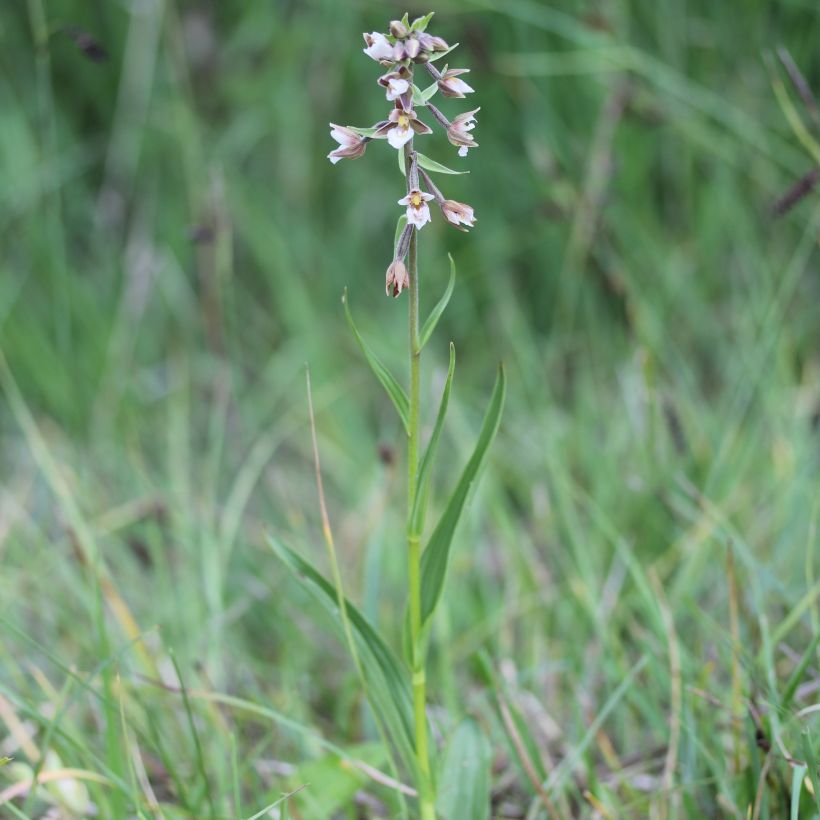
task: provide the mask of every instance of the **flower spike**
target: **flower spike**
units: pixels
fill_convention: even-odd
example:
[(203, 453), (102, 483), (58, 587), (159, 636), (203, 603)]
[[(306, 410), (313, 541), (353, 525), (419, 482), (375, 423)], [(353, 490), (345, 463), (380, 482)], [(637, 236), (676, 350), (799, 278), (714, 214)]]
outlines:
[[(404, 151), (399, 164), (406, 163), (406, 194), (397, 202), (405, 208), (406, 224), (396, 245), (393, 258), (386, 272), (386, 291), (396, 297), (411, 284), (414, 274), (405, 263), (411, 244), (419, 230), (432, 220), (430, 202), (435, 200), (446, 223), (464, 232), (476, 224), (475, 211), (470, 205), (445, 197), (419, 163), (419, 155), (414, 149), (414, 137), (432, 134), (432, 128), (419, 118), (416, 108), (426, 108), (462, 156), (478, 145), (472, 134), (479, 108), (457, 115), (451, 120), (430, 102), (429, 90), (420, 99), (413, 78), (416, 67), (423, 67), (435, 81), (431, 91), (438, 91), (443, 98), (463, 98), (475, 91), (463, 77), (470, 71), (465, 68), (437, 68), (433, 61), (452, 49), (445, 40), (426, 31), (433, 14), (419, 17), (410, 24), (407, 14), (399, 20), (391, 20), (386, 32), (375, 31), (363, 34), (365, 55), (386, 68), (377, 81), (393, 107), (386, 118), (367, 128), (356, 128), (331, 123), (330, 137), (339, 145), (327, 155), (331, 163), (361, 157), (371, 140), (386, 140), (392, 148)], [(433, 160), (424, 163), (429, 167), (436, 167)]]

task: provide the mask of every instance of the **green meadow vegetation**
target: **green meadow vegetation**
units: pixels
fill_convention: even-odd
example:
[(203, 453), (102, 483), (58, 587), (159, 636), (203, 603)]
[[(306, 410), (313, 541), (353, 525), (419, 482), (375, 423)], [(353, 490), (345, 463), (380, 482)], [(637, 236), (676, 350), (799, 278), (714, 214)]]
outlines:
[[(371, 1), (7, 0), (0, 9), (0, 818), (417, 818), (411, 735), (399, 737), (412, 672), (407, 630), (406, 433), (345, 319), (348, 308), (366, 345), (407, 385), (407, 296), (384, 296), (403, 184), (387, 144), (371, 144), (364, 158), (330, 165), (328, 122), (369, 126), (389, 110), (361, 37), (402, 16), (405, 6)], [(420, 241), (422, 319), (449, 286), (451, 253), (457, 271), (453, 296), (424, 349), (420, 418), (422, 445), (433, 435), (453, 342), (457, 363), (430, 491), (425, 538), (443, 513), (479, 438), (500, 361), (506, 374), (505, 410), (452, 542), (448, 573), (429, 629), (427, 719), (437, 816), (446, 820), (505, 818), (820, 818), (820, 185), (820, 10), (814, 0), (457, 0), (441, 0), (430, 28), (459, 48), (450, 67), (468, 66), (475, 93), (446, 111), (479, 107), (475, 150), (461, 160), (443, 138), (423, 146), (433, 160), (471, 171), (435, 181), (476, 209), (477, 227), (462, 235), (435, 216)], [(316, 435), (326, 510), (348, 606), (340, 618), (316, 482), (312, 433)]]

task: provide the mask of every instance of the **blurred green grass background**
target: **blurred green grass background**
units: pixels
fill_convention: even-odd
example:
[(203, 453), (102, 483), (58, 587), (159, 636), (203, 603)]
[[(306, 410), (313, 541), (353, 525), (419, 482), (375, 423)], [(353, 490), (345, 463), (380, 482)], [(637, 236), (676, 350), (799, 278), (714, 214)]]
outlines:
[[(403, 365), (406, 305), (383, 294), (402, 182), (386, 144), (372, 144), (363, 159), (330, 166), (328, 121), (368, 126), (386, 112), (378, 66), (361, 54), (363, 31), (381, 30), (406, 8), (377, 2), (218, 2), (27, 0), (0, 9), (0, 375), (0, 758), (0, 791), (60, 765), (98, 774), (106, 783), (70, 779), (74, 803), (52, 787), (0, 805), (0, 815), (40, 817), (50, 804), (72, 817), (90, 800), (101, 817), (248, 817), (307, 782), (273, 817), (395, 816), (397, 792), (350, 761), (388, 766), (342, 644), (265, 544), (271, 531), (323, 567), (304, 387), (305, 363), (311, 368), (326, 489), (348, 590), (365, 612), (398, 644), (402, 610), (401, 431), (346, 328), (339, 296), (347, 285), (359, 327), (398, 373)], [(817, 196), (811, 193), (781, 220), (771, 216), (773, 202), (819, 163), (790, 127), (772, 86), (780, 81), (815, 139), (820, 128), (773, 54), (782, 46), (820, 94), (820, 10), (809, 0), (555, 2), (441, 2), (430, 30), (461, 46), (450, 64), (469, 66), (475, 97), (441, 105), (450, 115), (478, 104), (477, 149), (461, 162), (470, 175), (440, 178), (446, 195), (474, 205), (479, 225), (467, 236), (434, 221), (421, 235), (422, 302), (430, 307), (446, 285), (449, 250), (459, 266), (456, 292), (426, 355), (435, 365), (423, 384), (428, 432), (453, 339), (458, 366), (435, 503), (439, 509), (467, 457), (499, 359), (509, 368), (508, 402), (499, 438), (458, 540), (432, 654), (431, 717), (441, 746), (467, 714), (476, 720), (492, 748), (491, 817), (546, 817), (543, 782), (559, 816), (638, 817), (813, 816), (820, 745), (816, 711), (820, 580), (817, 536), (820, 351)], [(144, 639), (133, 641), (115, 610), (120, 595)], [(426, 153), (454, 165), (451, 147), (439, 138)], [(84, 34), (90, 34), (109, 55), (96, 62)]]

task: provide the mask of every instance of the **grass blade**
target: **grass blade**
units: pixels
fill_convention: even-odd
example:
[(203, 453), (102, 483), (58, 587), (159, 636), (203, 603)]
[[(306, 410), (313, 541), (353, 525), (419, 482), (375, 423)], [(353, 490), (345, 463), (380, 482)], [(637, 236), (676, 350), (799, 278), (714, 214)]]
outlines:
[(406, 393), (386, 367), (378, 358), (359, 333), (351, 314), (348, 301), (347, 290), (345, 289), (342, 299), (348, 324), (356, 339), (370, 367), (388, 394), (403, 423), (405, 430), (409, 432), (409, 401)]
[(454, 374), (455, 362), (455, 348), (451, 341), (450, 346), (450, 358), (447, 376), (444, 387), (437, 417), (431, 437), (420, 464), (417, 489), (411, 514), (411, 531), (421, 536), (423, 532), (433, 466), (449, 402), (449, 398)]
[(426, 622), (433, 613), (441, 595), (448, 565), (451, 543), (468, 496), (486, 454), (497, 432), (505, 399), (506, 383), (503, 366), (499, 366), (498, 374), (492, 395), (473, 454), (464, 469), (457, 485), (427, 545), (422, 557), (422, 623)]

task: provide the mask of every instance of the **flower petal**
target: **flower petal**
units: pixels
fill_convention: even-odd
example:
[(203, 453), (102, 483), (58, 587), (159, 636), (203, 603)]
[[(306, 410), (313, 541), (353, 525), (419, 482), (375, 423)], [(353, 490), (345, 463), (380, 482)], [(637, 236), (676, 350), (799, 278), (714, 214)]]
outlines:
[(409, 128), (401, 128), (397, 126), (389, 131), (387, 135), (388, 141), (393, 148), (400, 149), (413, 138), (413, 131)]

